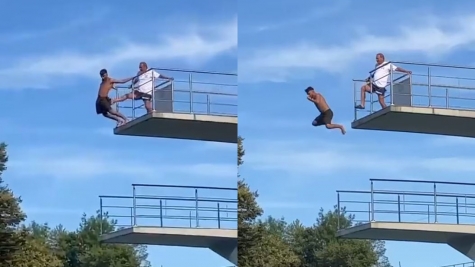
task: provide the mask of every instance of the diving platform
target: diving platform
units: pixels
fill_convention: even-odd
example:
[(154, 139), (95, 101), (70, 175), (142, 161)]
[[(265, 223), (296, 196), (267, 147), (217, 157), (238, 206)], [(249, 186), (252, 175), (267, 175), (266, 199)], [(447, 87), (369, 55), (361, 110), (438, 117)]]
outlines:
[(115, 231), (104, 231), (101, 236), (101, 242), (115, 244), (135, 244), (184, 247), (207, 248), (233, 263), (237, 265), (237, 188), (206, 187), (192, 186), (132, 184), (132, 194), (128, 196), (116, 196), (112, 195), (100, 196), (100, 211), (102, 215), (118, 221)]
[(101, 241), (105, 243), (126, 244), (135, 244), (169, 246), (204, 248), (208, 248), (224, 258), (237, 265), (237, 229), (215, 229), (193, 228), (188, 229), (178, 228), (154, 227), (130, 227), (109, 234), (105, 234), (101, 237)]
[(150, 114), (146, 114), (127, 123), (126, 124), (114, 129), (114, 134), (121, 135), (151, 137), (182, 139), (219, 142), (230, 143), (237, 143), (237, 117), (193, 114), (171, 113), (164, 113), (154, 112)]
[[(354, 120), (351, 125), (353, 129), (415, 133), (468, 137), (475, 137), (474, 129), (475, 125), (475, 87), (475, 68), (467, 67), (401, 62), (390, 62), (390, 63), (413, 72), (412, 74), (390, 72), (389, 77), (388, 91), (384, 99), (387, 108), (381, 108), (376, 95), (372, 94), (366, 94), (366, 110), (354, 109)], [(366, 82), (362, 80), (354, 80), (354, 102), (355, 106), (360, 104), (360, 89)], [(370, 74), (375, 73), (373, 69)], [(450, 76), (445, 74), (450, 72)]]
[[(431, 181), (383, 179), (371, 179), (371, 191), (355, 191), (341, 190), (337, 191), (338, 205), (338, 210), (342, 211), (344, 207), (346, 212), (357, 215), (355, 224), (348, 227), (341, 227), (337, 234), (340, 238), (430, 243), (446, 244), (465, 255), (472, 260), (475, 260), (475, 194), (471, 194), (475, 185), (471, 183), (463, 183)], [(375, 189), (374, 183), (392, 184), (385, 189)], [(396, 192), (394, 188), (402, 188)]]
[[(153, 79), (150, 81), (152, 90), (151, 95), (152, 110), (147, 112), (142, 100), (127, 100), (117, 105), (116, 109), (128, 117), (130, 122), (114, 129), (114, 134), (120, 135), (180, 139), (232, 143), (237, 143), (238, 120), (237, 111), (237, 74), (155, 68), (148, 71), (155, 71), (174, 78), (174, 80)], [(117, 96), (130, 93), (132, 89), (136, 89), (135, 85), (131, 85), (117, 88)]]

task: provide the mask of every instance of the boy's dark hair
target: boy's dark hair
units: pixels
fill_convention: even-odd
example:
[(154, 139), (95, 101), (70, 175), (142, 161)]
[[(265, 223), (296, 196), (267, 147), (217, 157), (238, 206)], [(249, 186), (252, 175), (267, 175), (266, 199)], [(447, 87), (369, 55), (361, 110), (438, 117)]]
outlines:
[(307, 93), (307, 95), (310, 91), (314, 91), (314, 88), (310, 86), (305, 89), (305, 93)]
[(100, 69), (100, 75), (101, 77), (105, 75), (103, 74), (107, 74), (107, 70), (106, 69), (102, 69), (101, 71)]

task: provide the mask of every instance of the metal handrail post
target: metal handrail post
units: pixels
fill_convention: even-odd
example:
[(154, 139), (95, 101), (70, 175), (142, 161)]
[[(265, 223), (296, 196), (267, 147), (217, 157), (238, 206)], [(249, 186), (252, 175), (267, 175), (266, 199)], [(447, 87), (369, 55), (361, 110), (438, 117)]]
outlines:
[(392, 64), (390, 67), (390, 105), (392, 106), (394, 104), (393, 99), (394, 92), (393, 91), (394, 86), (393, 85), (394, 81), (393, 80), (393, 73)]
[(431, 107), (432, 105), (432, 96), (431, 87), (432, 89), (431, 82), (431, 69), (432, 68), (428, 67), (428, 97), (429, 95), (428, 103), (428, 107)]
[(150, 70), (152, 71), (152, 98), (151, 102), (152, 100), (151, 106), (152, 104), (152, 111), (155, 112), (156, 110), (155, 103), (156, 105), (155, 96), (155, 79), (154, 70)]
[(434, 190), (434, 222), (437, 223), (437, 185), (435, 182), (433, 186)]
[(175, 105), (174, 104), (175, 99), (174, 94), (174, 89), (175, 83), (174, 85), (174, 80), (172, 80), (171, 83), (171, 97), (172, 111), (173, 113), (175, 109), (174, 108)]
[(192, 75), (190, 72), (189, 77), (189, 88), (190, 104), (190, 113), (193, 113), (193, 95), (192, 90), (193, 86), (192, 85)]
[(358, 105), (357, 100), (357, 90), (356, 92), (357, 88), (355, 80), (353, 83), (354, 89), (354, 105), (353, 103), (354, 111), (354, 121), (358, 120), (357, 119), (357, 110), (356, 106)]
[(136, 217), (137, 219), (136, 212), (136, 188), (134, 184), (133, 189), (133, 226), (136, 226), (137, 224)]
[(374, 183), (375, 182), (371, 181), (371, 221), (374, 222)]
[(207, 94), (207, 114), (210, 115), (211, 114), (210, 107), (210, 96), (211, 95)]
[(137, 79), (137, 80), (133, 79), (131, 85), (130, 90), (131, 88), (132, 100), (132, 120), (135, 119), (135, 87), (134, 80), (137, 81), (138, 81), (138, 80), (139, 75), (136, 79)]
[[(373, 81), (374, 83), (373, 77), (370, 77), (370, 85), (369, 83), (370, 89), (370, 114), (374, 113), (373, 112)], [(366, 92), (365, 93), (366, 95)]]
[(198, 198), (198, 189), (195, 189), (195, 209), (196, 225), (197, 229), (199, 226), (199, 220), (198, 205), (199, 207)]

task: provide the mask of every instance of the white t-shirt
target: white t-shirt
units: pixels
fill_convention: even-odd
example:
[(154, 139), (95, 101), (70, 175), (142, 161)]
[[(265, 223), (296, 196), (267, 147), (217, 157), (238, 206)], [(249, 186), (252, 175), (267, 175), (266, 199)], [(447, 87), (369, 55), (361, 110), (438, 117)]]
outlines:
[(160, 74), (154, 70), (149, 70), (139, 76), (138, 76), (134, 83), (134, 89), (135, 89), (143, 93), (145, 93), (150, 94), (153, 90), (155, 85), (156, 87), (157, 83), (157, 79), (160, 78)]
[[(383, 62), (382, 64), (374, 66), (376, 67), (374, 68), (378, 68), (374, 73), (373, 76), (373, 84), (381, 88), (384, 88), (389, 84), (390, 72), (392, 68), (393, 73), (396, 69), (398, 67), (391, 63), (387, 64), (387, 62)], [(385, 65), (379, 69), (378, 66), (382, 66), (380, 65)]]

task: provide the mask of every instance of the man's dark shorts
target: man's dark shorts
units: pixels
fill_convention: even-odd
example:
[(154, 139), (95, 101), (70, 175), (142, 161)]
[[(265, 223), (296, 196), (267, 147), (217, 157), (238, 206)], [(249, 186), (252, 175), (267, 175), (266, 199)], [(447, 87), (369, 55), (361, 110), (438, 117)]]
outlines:
[(329, 124), (331, 124), (331, 122), (333, 118), (333, 113), (331, 109), (328, 109), (320, 114), (320, 115), (316, 117), (312, 123), (313, 126), (319, 126)]
[(150, 94), (141, 92), (137, 90), (134, 90), (134, 100), (150, 100), (152, 99), (152, 95)]
[(101, 97), (99, 95), (96, 101), (96, 113), (99, 114), (106, 115), (111, 109), (111, 104), (112, 106), (111, 99), (108, 97)]
[(379, 95), (383, 95), (384, 97), (384, 95), (386, 91), (387, 90), (383, 87), (384, 88), (376, 86), (373, 82), (371, 88), (373, 89), (371, 89), (373, 93), (375, 93)]

